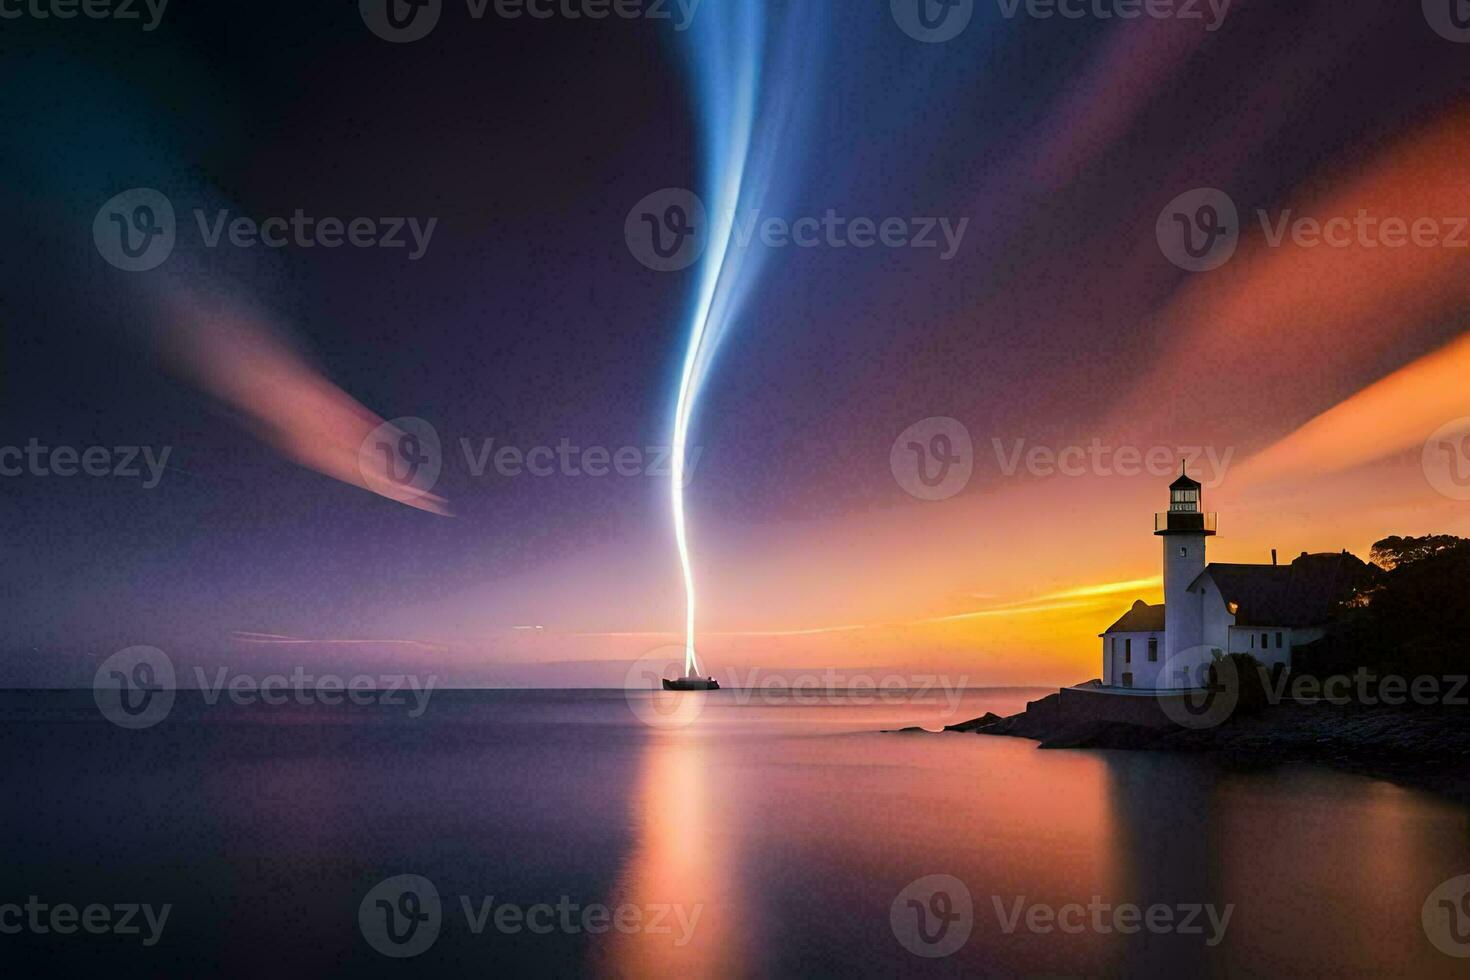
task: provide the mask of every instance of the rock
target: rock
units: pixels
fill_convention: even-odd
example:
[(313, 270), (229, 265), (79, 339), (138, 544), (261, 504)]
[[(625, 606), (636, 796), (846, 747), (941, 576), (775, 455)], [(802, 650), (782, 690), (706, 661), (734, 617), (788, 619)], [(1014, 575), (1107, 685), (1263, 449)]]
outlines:
[(989, 711), (982, 717), (950, 726), (945, 727), (945, 731), (963, 732), (968, 733), (977, 731), (1007, 720)]

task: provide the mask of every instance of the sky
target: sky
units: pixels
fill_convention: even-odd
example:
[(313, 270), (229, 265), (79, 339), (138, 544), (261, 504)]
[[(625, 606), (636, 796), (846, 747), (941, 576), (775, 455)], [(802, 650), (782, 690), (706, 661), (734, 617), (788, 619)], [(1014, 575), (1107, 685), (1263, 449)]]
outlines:
[[(0, 478), (0, 685), (86, 685), (102, 658), (128, 645), (158, 646), (184, 665), (435, 673), (461, 685), (617, 686), (630, 660), (682, 640), (684, 597), (670, 515), (666, 452), (702, 265), (666, 272), (644, 265), (625, 230), (636, 203), (667, 187), (709, 199), (734, 119), (708, 86), (724, 70), (719, 0), (680, 18), (503, 18), (448, 0), (427, 37), (397, 44), (375, 34), (354, 4), (260, 2), (245, 9), (169, 4), (151, 31), (136, 20), (22, 17), (0, 21), (0, 205), (11, 237), (0, 264), (0, 447), (107, 447), (107, 476), (42, 474), (28, 465)], [(938, 247), (751, 241), (757, 257), (700, 387), (686, 500), (703, 664), (720, 676), (827, 670), (965, 679), (970, 684), (1068, 684), (1097, 675), (1098, 634), (1137, 598), (1160, 602), (1160, 547), (1151, 525), (1183, 454), (1221, 522), (1212, 561), (1367, 548), (1387, 534), (1470, 533), (1470, 343), (1466, 339), (1470, 134), (1470, 50), (1418, 5), (1234, 2), (1221, 20), (1029, 17), (1026, 5), (979, 1), (959, 35), (931, 44), (906, 33), (888, 2), (769, 3), (752, 73), (758, 78), (747, 194), (765, 217), (894, 220)], [(157, 190), (176, 211), (176, 244), (158, 268), (128, 272), (104, 256), (109, 200), (136, 187)], [(369, 220), (375, 237), (400, 217), (402, 247), (234, 244), (219, 221), (294, 215)], [(922, 499), (902, 474), (900, 434), (935, 417), (954, 420), (969, 438), (968, 479), (942, 499)], [(440, 444), (433, 485), (403, 493), (359, 457), (364, 434), (402, 417), (424, 420)], [(1192, 272), (1167, 235), (1173, 219), (1226, 200), (1234, 250), (1218, 268)], [(494, 451), (568, 447), (579, 475), (501, 472)], [(583, 473), (622, 450), (629, 475)], [(116, 474), (122, 447), (138, 447), (138, 476)], [(1156, 450), (1154, 472), (1117, 463)], [(1391, 246), (1390, 219), (1421, 232)]]

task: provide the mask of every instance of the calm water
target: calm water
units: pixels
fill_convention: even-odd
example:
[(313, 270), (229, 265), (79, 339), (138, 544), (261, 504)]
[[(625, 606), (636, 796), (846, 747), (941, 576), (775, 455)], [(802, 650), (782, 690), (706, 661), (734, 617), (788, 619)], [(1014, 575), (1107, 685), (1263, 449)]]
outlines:
[[(0, 902), (173, 905), (156, 946), (143, 948), (140, 936), (0, 934), (7, 976), (92, 970), (141, 975), (489, 975), (496, 970), (637, 975), (1341, 975), (1466, 976), (1467, 961), (1447, 958), (1427, 941), (1419, 916), (1431, 889), (1470, 870), (1470, 818), (1464, 808), (1377, 781), (1301, 768), (1231, 774), (1192, 759), (1138, 753), (1042, 752), (1026, 741), (975, 736), (882, 734), (880, 729), (1016, 711), (1035, 691), (971, 691), (951, 716), (943, 704), (742, 704), (740, 691), (703, 696), (703, 711), (679, 728), (647, 725), (617, 692), (439, 692), (417, 720), (400, 708), (209, 706), (183, 695), (164, 723), (130, 733), (100, 719), (89, 692), (0, 694), (0, 730), (6, 757), (5, 866)], [(1006, 910), (1078, 902), (1234, 906), (1222, 942), (1209, 948), (1203, 935), (1002, 929), (995, 902)], [(359, 905), (380, 880), (403, 873), (428, 878), (443, 901), (437, 940), (414, 959), (387, 959), (358, 930)], [(972, 934), (946, 959), (920, 959), (901, 946), (889, 919), (896, 896), (915, 879), (940, 873), (962, 880), (973, 898)], [(497, 932), (493, 919), (477, 935), (460, 899), (472, 908), (572, 904), (571, 923), (594, 903), (663, 916), (671, 932)]]

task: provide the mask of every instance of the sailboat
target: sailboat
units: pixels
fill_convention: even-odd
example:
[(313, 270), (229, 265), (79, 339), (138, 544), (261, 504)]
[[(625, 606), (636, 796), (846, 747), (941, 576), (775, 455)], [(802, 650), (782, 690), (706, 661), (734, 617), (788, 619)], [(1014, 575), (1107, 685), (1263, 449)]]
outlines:
[(712, 676), (702, 677), (687, 672), (684, 676), (673, 679), (662, 678), (663, 690), (670, 691), (720, 690), (720, 686), (717, 680)]
[(662, 678), (662, 686), (664, 691), (699, 691), (720, 690), (720, 685), (712, 674), (707, 677), (701, 677), (698, 672), (698, 664), (692, 643), (686, 646), (684, 670), (683, 676), (672, 679)]

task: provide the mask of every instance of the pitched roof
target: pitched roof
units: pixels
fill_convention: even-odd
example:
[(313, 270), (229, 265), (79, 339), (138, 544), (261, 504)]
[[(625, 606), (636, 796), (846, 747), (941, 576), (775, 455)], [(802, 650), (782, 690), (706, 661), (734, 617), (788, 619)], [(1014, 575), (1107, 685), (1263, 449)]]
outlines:
[(1181, 473), (1180, 477), (1170, 484), (1169, 490), (1195, 489), (1196, 490), (1201, 489), (1202, 485), (1197, 481), (1187, 476), (1187, 473)]
[(1132, 607), (1104, 633), (1160, 631), (1164, 629), (1165, 619), (1165, 608), (1164, 604), (1150, 605), (1140, 600), (1136, 600)]
[(1225, 603), (1236, 605), (1236, 624), (1246, 626), (1281, 626), (1302, 627), (1322, 625), (1329, 620), (1336, 602), (1349, 596), (1354, 586), (1367, 573), (1367, 566), (1353, 555), (1345, 552), (1309, 555), (1304, 553), (1288, 565), (1210, 563), (1190, 587), (1193, 592), (1207, 575), (1219, 590)]

